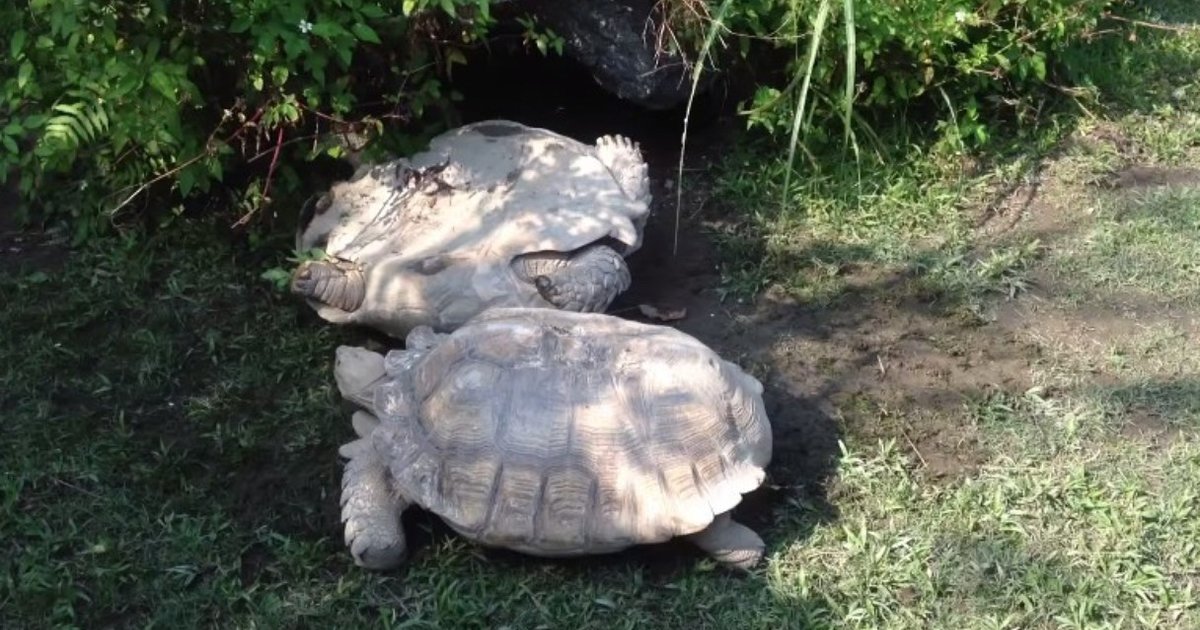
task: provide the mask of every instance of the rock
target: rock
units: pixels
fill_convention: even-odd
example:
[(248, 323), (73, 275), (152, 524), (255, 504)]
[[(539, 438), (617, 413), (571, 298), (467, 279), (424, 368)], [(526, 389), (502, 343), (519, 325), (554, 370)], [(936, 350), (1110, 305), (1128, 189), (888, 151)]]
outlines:
[[(597, 82), (605, 89), (622, 99), (651, 110), (667, 110), (686, 103), (691, 90), (690, 66), (679, 56), (657, 51), (657, 37), (661, 16), (655, 9), (656, 0), (509, 0), (500, 4), (517, 15), (528, 14), (536, 18), (538, 24), (553, 31), (564, 39), (564, 53), (588, 68)], [(713, 74), (709, 72), (702, 75), (698, 93), (706, 89), (712, 82)]]

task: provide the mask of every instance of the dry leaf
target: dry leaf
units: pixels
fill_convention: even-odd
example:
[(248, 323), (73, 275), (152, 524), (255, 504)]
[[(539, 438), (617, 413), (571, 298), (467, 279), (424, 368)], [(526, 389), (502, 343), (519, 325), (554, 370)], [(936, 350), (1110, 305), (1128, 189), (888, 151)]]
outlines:
[(687, 312), (685, 307), (672, 308), (670, 307), (657, 307), (646, 304), (640, 304), (638, 308), (644, 316), (666, 322), (680, 320), (686, 317)]

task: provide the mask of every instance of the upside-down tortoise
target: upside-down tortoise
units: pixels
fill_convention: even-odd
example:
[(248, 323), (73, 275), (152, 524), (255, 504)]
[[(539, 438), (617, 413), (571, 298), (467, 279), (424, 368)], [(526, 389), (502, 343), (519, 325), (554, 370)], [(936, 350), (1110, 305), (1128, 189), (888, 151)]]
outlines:
[(360, 438), (340, 448), (346, 462), (341, 500), (346, 542), (358, 566), (382, 570), (400, 565), (408, 555), (400, 514), (415, 504), (441, 517), (454, 530), (477, 543), (549, 558), (604, 553), (684, 536), (727, 567), (752, 568), (763, 556), (764, 542), (752, 530), (730, 519), (730, 511), (763, 482), (772, 451), (772, 436), (759, 381), (694, 338), (672, 328), (639, 323), (607, 315), (529, 308), (489, 310), (449, 335), (419, 326), (408, 335), (405, 350), (381, 354), (357, 347), (339, 346), (334, 374), (343, 397), (358, 407), (352, 422)]
[(551, 131), (498, 119), (463, 126), (434, 138), (426, 151), (379, 165), (360, 167), (351, 180), (336, 184), (304, 211), (296, 245), (299, 250), (324, 249), (323, 259), (301, 263), (292, 274), (292, 291), (305, 299), (325, 321), (363, 325), (401, 339), (415, 326), (425, 325), (448, 332), (488, 308), (529, 306), (601, 313), (632, 281), (624, 258), (640, 248), (651, 199), (647, 167), (637, 144), (622, 136), (608, 134), (591, 146)]

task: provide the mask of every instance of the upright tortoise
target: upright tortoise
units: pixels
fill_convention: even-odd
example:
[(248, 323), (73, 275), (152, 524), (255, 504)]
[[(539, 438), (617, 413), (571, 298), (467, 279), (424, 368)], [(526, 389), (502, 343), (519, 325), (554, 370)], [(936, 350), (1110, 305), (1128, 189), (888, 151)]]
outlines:
[(526, 308), (489, 310), (450, 335), (419, 326), (407, 337), (407, 349), (382, 354), (345, 346), (338, 348), (335, 375), (342, 396), (360, 407), (352, 421), (360, 438), (339, 450), (347, 459), (341, 500), (346, 542), (358, 566), (384, 570), (401, 564), (408, 553), (399, 515), (414, 503), (438, 515), (462, 536), (479, 543), (546, 557), (604, 553), (683, 536), (729, 567), (751, 568), (760, 560), (765, 546), (758, 535), (729, 516), (744, 494), (761, 486), (772, 451), (772, 436), (757, 380), (692, 337), (671, 328), (642, 324), (606, 315)]
[(364, 324), (401, 339), (417, 325), (448, 332), (488, 308), (526, 306), (601, 313), (631, 282), (624, 257), (639, 249), (651, 205), (647, 168), (638, 146), (623, 136), (603, 136), (590, 146), (553, 132), (497, 119), (468, 125), (434, 138), (426, 152), (373, 167), (361, 167), (352, 180), (336, 184), (313, 205), (296, 240), (298, 249), (324, 248), (326, 259), (302, 263), (293, 273), (292, 289), (329, 322)]

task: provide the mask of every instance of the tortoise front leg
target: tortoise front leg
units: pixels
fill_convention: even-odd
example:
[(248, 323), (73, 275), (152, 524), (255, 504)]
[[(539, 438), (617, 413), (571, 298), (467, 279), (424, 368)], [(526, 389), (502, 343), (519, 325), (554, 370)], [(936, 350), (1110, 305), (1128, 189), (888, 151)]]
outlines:
[(629, 288), (631, 281), (630, 272), (623, 256), (611, 247), (598, 244), (585, 247), (568, 254), (550, 252), (531, 254), (521, 257), (516, 263), (518, 275), (533, 283), (541, 297), (558, 309), (579, 312), (603, 312), (619, 294)]
[(408, 504), (391, 491), (387, 468), (371, 448), (369, 434), (373, 424), (378, 425), (378, 420), (363, 411), (355, 414), (355, 428), (366, 434), (363, 438), (341, 448), (342, 454), (351, 457), (345, 467), (342, 484), (341, 502), (345, 541), (357, 566), (374, 570), (387, 570), (401, 565), (407, 556), (407, 547), (400, 516)]
[(691, 542), (705, 551), (722, 565), (732, 568), (747, 571), (756, 566), (764, 555), (765, 545), (761, 538), (752, 530), (745, 526), (732, 520), (728, 512), (717, 516), (708, 528), (687, 537)]
[(356, 266), (326, 261), (306, 261), (294, 271), (291, 281), (291, 289), (294, 294), (349, 312), (357, 311), (365, 299), (366, 289), (365, 275)]

